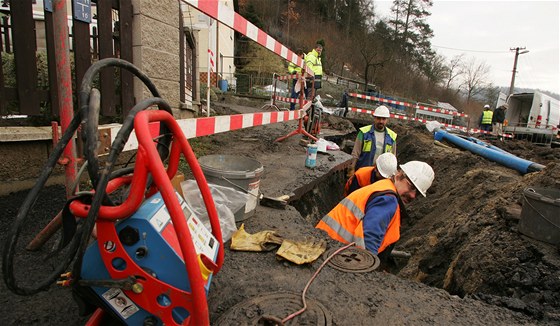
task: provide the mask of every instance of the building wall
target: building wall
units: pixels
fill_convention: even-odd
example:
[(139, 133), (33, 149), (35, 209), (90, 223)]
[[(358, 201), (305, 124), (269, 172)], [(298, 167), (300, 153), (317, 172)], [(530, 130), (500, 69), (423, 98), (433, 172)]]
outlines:
[[(179, 63), (180, 58), (179, 5), (176, 0), (161, 0), (157, 1), (147, 0), (133, 0), (133, 52), (134, 64), (142, 71), (147, 74), (157, 87), (162, 96), (170, 105), (174, 109), (174, 113), (179, 114), (180, 102), (180, 84), (179, 80), (180, 74)], [(140, 80), (135, 79), (134, 86), (134, 92), (137, 103), (141, 100), (152, 96)]]
[[(197, 34), (198, 67), (200, 82), (205, 84), (208, 67), (208, 49), (211, 48), (214, 53), (215, 71), (218, 75), (217, 79), (213, 74), (211, 79), (213, 86), (217, 86), (217, 81), (221, 79), (227, 80), (229, 85), (235, 84), (234, 79), (235, 70), (234, 59), (234, 30), (223, 24), (219, 23), (213, 31), (209, 31), (210, 27), (210, 18), (201, 12), (187, 5), (183, 6), (184, 22), (185, 27), (189, 28)], [(219, 0), (219, 2), (233, 10), (233, 0)], [(210, 39), (210, 35), (215, 40), (213, 43)]]

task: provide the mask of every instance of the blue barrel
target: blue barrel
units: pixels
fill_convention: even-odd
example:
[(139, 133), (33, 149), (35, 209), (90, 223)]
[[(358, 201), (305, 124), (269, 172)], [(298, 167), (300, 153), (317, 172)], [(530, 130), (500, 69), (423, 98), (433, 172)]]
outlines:
[(218, 85), (220, 90), (223, 92), (227, 92), (228, 88), (228, 81), (226, 80), (220, 80), (219, 82), (218, 80)]

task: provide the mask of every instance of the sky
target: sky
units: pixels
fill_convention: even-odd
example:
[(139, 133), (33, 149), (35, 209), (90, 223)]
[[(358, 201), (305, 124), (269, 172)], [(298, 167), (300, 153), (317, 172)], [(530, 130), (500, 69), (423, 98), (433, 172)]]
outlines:
[[(545, 90), (560, 94), (560, 57), (559, 53), (560, 33), (560, 0), (536, 1), (508, 1), (502, 0), (484, 1), (434, 0), (431, 10), (432, 15), (426, 20), (433, 30), (432, 47), (437, 53), (449, 59), (463, 53), (468, 62), (473, 56), (477, 63), (483, 62), (490, 68), (488, 78), (495, 86), (510, 86), (515, 55), (515, 51), (510, 51), (511, 48), (524, 47), (530, 52), (519, 55), (515, 80), (515, 88), (519, 87)], [(392, 1), (374, 0), (376, 12), (382, 17), (390, 15)]]

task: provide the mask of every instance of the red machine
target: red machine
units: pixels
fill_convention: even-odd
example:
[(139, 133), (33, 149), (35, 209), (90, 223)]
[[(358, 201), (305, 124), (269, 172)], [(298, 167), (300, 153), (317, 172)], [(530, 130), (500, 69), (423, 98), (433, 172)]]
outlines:
[[(11, 229), (7, 231), (7, 244), (3, 250), (2, 274), (7, 287), (18, 295), (31, 295), (46, 290), (64, 273), (65, 279), (56, 283), (72, 287), (80, 302), (87, 304), (82, 313), (91, 312), (91, 306), (98, 307), (88, 324), (105, 324), (104, 311), (114, 315), (116, 306), (130, 309), (128, 298), (141, 313), (143, 325), (210, 325), (206, 295), (212, 275), (220, 271), (224, 257), (223, 244), (217, 212), (207, 183), (192, 148), (171, 114), (171, 110), (148, 77), (131, 64), (121, 59), (110, 58), (100, 60), (93, 64), (84, 76), (79, 96), (82, 106), (54, 148), (41, 174), (20, 208)], [(53, 220), (62, 219), (63, 235), (59, 247), (48, 255), (55, 255), (65, 248), (61, 264), (35, 286), (19, 282), (14, 260), (21, 231), (25, 228), (29, 213), (60, 157), (83, 121), (87, 121), (83, 129), (86, 140), (84, 155), (88, 163), (88, 172), (95, 190), (70, 198), (65, 207)], [(95, 74), (108, 65), (127, 69), (142, 81), (154, 96), (137, 104), (131, 109), (114, 141), (103, 168), (99, 168), (97, 157), (97, 126), (100, 98), (99, 92), (92, 87)], [(211, 227), (211, 233), (201, 225), (197, 217), (185, 210), (186, 205), (174, 190), (171, 180), (177, 172), (181, 153), (188, 164), (197, 183), (205, 204)], [(114, 164), (133, 130), (139, 143), (134, 169), (127, 168), (113, 171)], [(159, 200), (158, 212), (166, 216), (155, 220), (143, 213), (147, 203)], [(206, 236), (207, 244), (215, 251), (205, 251), (195, 245), (201, 236)], [(139, 324), (138, 319), (129, 319), (131, 311), (121, 315), (120, 323)], [(150, 228), (150, 222), (166, 222), (166, 227)], [(126, 194), (124, 200), (115, 200), (113, 194)], [(97, 236), (94, 245), (90, 245), (92, 234)], [(160, 110), (145, 110), (157, 104)], [(120, 294), (104, 301), (111, 293)], [(72, 273), (66, 273), (74, 260)], [(192, 234), (197, 234), (197, 241), (193, 241)], [(149, 260), (155, 256), (160, 260)]]
[[(177, 317), (173, 318), (173, 311), (179, 308), (186, 310), (189, 314), (182, 324), (202, 325), (209, 324), (209, 319), (205, 288), (207, 281), (202, 278), (201, 267), (209, 270), (214, 274), (219, 271), (223, 262), (223, 250), (221, 234), (218, 218), (210, 192), (202, 171), (188, 142), (177, 123), (170, 114), (164, 111), (140, 111), (135, 118), (134, 127), (139, 144), (134, 172), (132, 176), (123, 176), (110, 181), (106, 189), (107, 195), (124, 185), (130, 184), (128, 198), (119, 206), (100, 206), (96, 223), (97, 229), (97, 243), (104, 266), (112, 280), (123, 280), (123, 284), (116, 284), (133, 302), (156, 319), (157, 324), (173, 325), (177, 323)], [(168, 284), (155, 277), (152, 270), (138, 264), (138, 260), (133, 259), (125, 249), (116, 227), (116, 222), (122, 223), (137, 211), (145, 198), (150, 198), (159, 191), (169, 213), (176, 236), (188, 278), (185, 282), (192, 291), (189, 292)], [(207, 257), (196, 253), (181, 203), (170, 181), (177, 172), (181, 152), (183, 154), (193, 173), (199, 187), (209, 214), (213, 235), (219, 244), (216, 265), (212, 261), (213, 257)], [(168, 166), (166, 170), (158, 154), (154, 137), (150, 132), (149, 123), (162, 122), (169, 128), (173, 137)], [(73, 201), (70, 205), (70, 209), (75, 216), (86, 218), (92, 206), (79, 201)], [(89, 280), (77, 281), (82, 286), (103, 286), (110, 288), (111, 282), (95, 281)], [(153, 183), (146, 194), (147, 175), (152, 175)], [(171, 304), (162, 304), (162, 293)], [(115, 261), (119, 261), (120, 266), (116, 266)]]

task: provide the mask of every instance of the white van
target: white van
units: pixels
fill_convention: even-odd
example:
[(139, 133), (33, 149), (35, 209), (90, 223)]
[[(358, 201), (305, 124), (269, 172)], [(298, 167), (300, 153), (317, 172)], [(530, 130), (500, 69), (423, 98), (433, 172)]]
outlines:
[(560, 125), (560, 101), (538, 91), (531, 93), (520, 93), (512, 94), (508, 97), (501, 92), (497, 104), (497, 108), (507, 101), (509, 107), (506, 113), (505, 118), (508, 124), (504, 124), (504, 132), (511, 133), (518, 138), (526, 138), (538, 143), (548, 143), (557, 136)]

